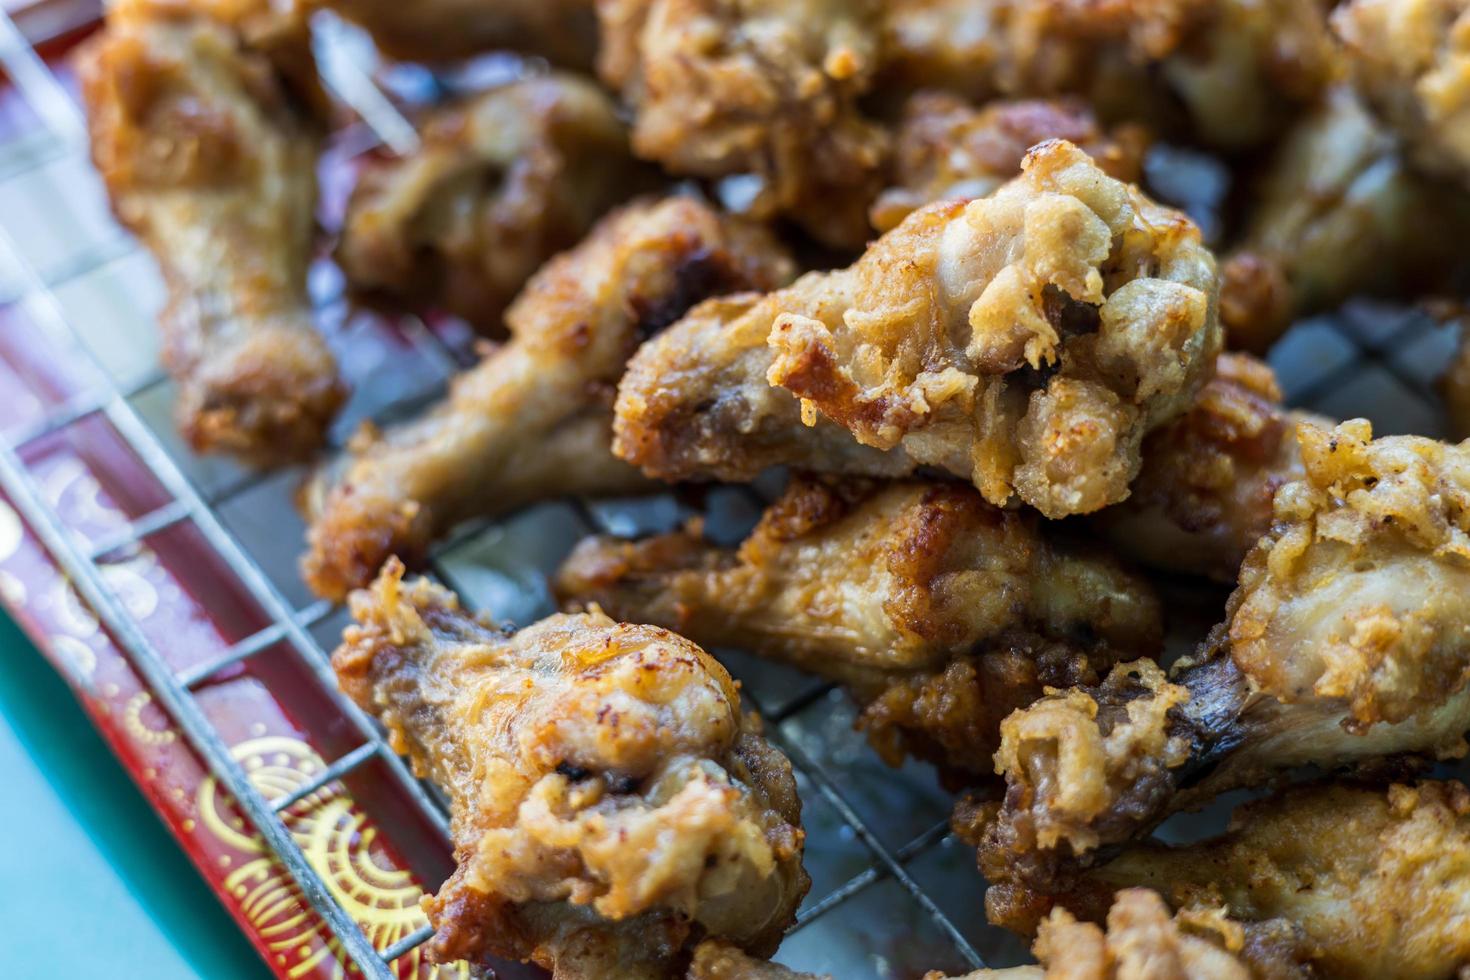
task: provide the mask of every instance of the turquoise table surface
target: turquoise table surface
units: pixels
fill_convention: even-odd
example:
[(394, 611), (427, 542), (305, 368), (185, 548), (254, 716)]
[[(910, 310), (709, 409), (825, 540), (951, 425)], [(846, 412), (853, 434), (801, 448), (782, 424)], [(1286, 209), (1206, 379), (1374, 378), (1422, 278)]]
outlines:
[(0, 611), (0, 935), (7, 939), (2, 975), (19, 978), (44, 977), (207, 978), (211, 980), (266, 980), (270, 974), (98, 735), (64, 683), (4, 613)]

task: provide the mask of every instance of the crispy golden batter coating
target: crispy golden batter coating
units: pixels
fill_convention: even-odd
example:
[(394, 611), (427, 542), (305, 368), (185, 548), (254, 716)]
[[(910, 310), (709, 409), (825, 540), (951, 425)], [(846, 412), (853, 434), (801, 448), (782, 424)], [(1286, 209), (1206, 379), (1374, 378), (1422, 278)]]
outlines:
[(1232, 347), (1264, 351), (1295, 317), (1333, 308), (1356, 294), (1414, 298), (1448, 287), (1468, 264), (1461, 244), (1470, 228), (1470, 197), (1459, 187), (1422, 176), (1406, 167), (1394, 137), (1370, 116), (1347, 87), (1339, 87), (1287, 134), (1254, 190), (1241, 253), (1224, 262), (1221, 311)]
[(1126, 183), (1137, 183), (1141, 177), (1143, 160), (1150, 134), (1138, 124), (1125, 124), (1106, 132), (1084, 101), (1069, 98), (996, 101), (977, 107), (950, 93), (921, 91), (906, 102), (897, 137), (890, 186), (876, 201), (869, 217), (879, 232), (890, 231), (915, 209), (935, 201), (984, 197), (1018, 174), (1029, 148), (1050, 139), (1064, 139), (1082, 148), (1106, 174)]
[(1147, 651), (1159, 648), (1162, 632), (1160, 607), (1148, 584), (1105, 557), (1049, 538), (1035, 514), (994, 509), (971, 488), (961, 484), (824, 482), (797, 478), (736, 552), (703, 542), (698, 526), (639, 542), (593, 537), (578, 548), (558, 575), (557, 592), (565, 599), (598, 605), (619, 618), (668, 626), (707, 646), (740, 647), (845, 684), (864, 708), (858, 722), (882, 754), (896, 765), (907, 752), (933, 761), (957, 784), (988, 775), (1001, 719), (1055, 687), (1094, 677), (1117, 658), (1116, 650)]
[(448, 399), (419, 420), (382, 434), (369, 430), (356, 440), (345, 471), (332, 487), (317, 492), (303, 573), (317, 594), (337, 599), (368, 582), (389, 555), (420, 562), (433, 539), (468, 517), (495, 515), (547, 496), (614, 494), (644, 489), (644, 478), (610, 454), (609, 398), (628, 358), (643, 339), (706, 296), (742, 289), (775, 287), (793, 276), (793, 263), (770, 235), (688, 197), (636, 202), (606, 217), (580, 246), (554, 259), (536, 275), (506, 316), (513, 338), (453, 382)]
[(1334, 11), (1333, 26), (1344, 43), (1356, 87), (1368, 104), (1407, 141), (1415, 163), (1425, 170), (1470, 185), (1470, 3), (1465, 0), (1353, 0)]
[(866, 209), (881, 186), (888, 136), (859, 112), (855, 101), (871, 84), (878, 50), (877, 0), (597, 0), (603, 39), (599, 65), (604, 79), (621, 92), (637, 113), (632, 140), (637, 153), (679, 174), (710, 178), (744, 175), (756, 181), (749, 209), (754, 217), (789, 216), (820, 241), (835, 246), (859, 248), (868, 236)]
[(1282, 918), (1298, 926), (1312, 947), (1308, 959), (1325, 976), (1348, 978), (1447, 978), (1459, 975), (1470, 959), (1470, 793), (1459, 782), (1425, 782), (1382, 790), (1326, 783), (1300, 787), (1237, 808), (1227, 833), (1212, 840), (1174, 847), (1150, 842), (1131, 846), (1089, 874), (1081, 886), (1058, 900), (1088, 918), (1100, 912), (1113, 888), (1137, 884), (1159, 889), (1174, 906), (1222, 905), (1231, 917), (1248, 922)]
[(1223, 623), (1197, 658), (1177, 666), (1171, 680), (1146, 662), (1116, 669), (1102, 687), (1059, 692), (1005, 720), (997, 763), (1009, 785), (1003, 805), (967, 810), (960, 821), (979, 829), (982, 868), (993, 883), (986, 907), (998, 921), (1023, 921), (1034, 913), (1035, 894), (1066, 888), (1070, 867), (1097, 860), (1100, 850), (1146, 831), (1168, 814), (1298, 766), (1357, 766), (1403, 752), (1455, 758), (1467, 751), (1463, 735), (1470, 726), (1470, 621), (1462, 599), (1470, 582), (1470, 449), (1416, 437), (1371, 438), (1370, 426), (1360, 419), (1329, 430), (1304, 423), (1297, 428), (1305, 476), (1277, 492), (1272, 529), (1248, 555)]
[[(1099, 911), (1106, 911), (1106, 929), (1076, 919), (1064, 908), (1056, 908), (1040, 923), (1034, 951), (1042, 966), (978, 971), (953, 980), (1210, 980), (1290, 980), (1314, 976), (1305, 960), (1310, 947), (1296, 926), (1281, 920), (1243, 925), (1228, 918), (1224, 908), (1191, 907), (1173, 916), (1158, 893), (1145, 888), (1119, 890), (1109, 910), (1102, 895)], [(947, 980), (936, 973), (930, 973), (925, 980)]]
[[(703, 306), (638, 353), (619, 387), (615, 452), (660, 478), (748, 478), (771, 464), (790, 463), (819, 471), (895, 475), (929, 464), (970, 479), (993, 504), (1020, 499), (1051, 517), (1090, 512), (1126, 497), (1144, 435), (1184, 411), (1206, 379), (1219, 345), (1214, 262), (1191, 221), (1108, 176), (1070, 143), (1051, 141), (1032, 149), (1019, 176), (985, 199), (935, 204), (917, 211), (845, 270), (810, 274), (778, 293)], [(844, 428), (859, 446), (842, 442)]]
[(460, 610), (454, 595), (425, 581), (402, 583), (403, 565), (394, 562), (371, 589), (352, 596), (354, 619), (332, 661), (344, 691), (388, 726), (395, 746), (450, 795), (457, 870), (426, 907), (436, 931), (428, 952), (435, 963), (498, 957), (538, 962), (560, 980), (661, 980), (671, 975), (684, 949), (705, 936), (723, 938), (758, 956), (773, 952), (810, 882), (801, 867), (800, 805), (789, 761), (761, 737), (759, 719), (741, 712), (736, 686), (721, 665), (694, 644), (662, 629), (618, 623), (599, 613), (552, 617), (512, 635)]
[(232, 453), (260, 466), (301, 460), (317, 450), (344, 396), (333, 358), (313, 325), (306, 276), (312, 244), (322, 103), (304, 19), (265, 0), (218, 0), (192, 4), (177, 0), (121, 0), (109, 6), (105, 30), (82, 50), (78, 63), (90, 124), (93, 158), (108, 187), (118, 219), (140, 237), (158, 260), (168, 284), (169, 301), (160, 316), (163, 362), (179, 386), (176, 414), (182, 432), (195, 451)]
[(380, 51), (393, 58), (412, 61), (441, 62), (469, 57), (486, 51), (504, 49), (544, 57), (558, 65), (584, 69), (591, 68), (597, 49), (598, 35), (593, 0), (408, 0), (314, 0), (368, 30)]
[(592, 83), (567, 74), (523, 79), (486, 92), (462, 104), (433, 110), (423, 124), (420, 149), (405, 158), (371, 161), (362, 172), (349, 204), (336, 258), (356, 292), (410, 307), (435, 306), (460, 315), (487, 333), (501, 332), (504, 310), (534, 272), (555, 254), (577, 244), (606, 210), (652, 182), (648, 173), (632, 158), (626, 129), (610, 99)]
[(696, 949), (686, 980), (834, 980), (829, 976), (798, 973), (780, 965), (752, 958), (738, 948), (727, 943), (712, 940), (701, 943)]
[(1217, 362), (1216, 373), (1187, 413), (1149, 436), (1143, 447), (1144, 464), (1128, 501), (1095, 514), (1094, 524), (1120, 552), (1159, 569), (1197, 574), (1234, 583), (1246, 554), (1271, 527), (1274, 495), (1283, 485), (1302, 478), (1303, 472), (1294, 423), (1311, 417), (1285, 411), (1275, 375), (1267, 365), (1245, 354), (1222, 354)]
[[(886, 0), (882, 88), (943, 88), (977, 99), (1083, 94), (1107, 120), (1130, 119), (1186, 131), (1188, 135), (1224, 150), (1248, 149), (1271, 139), (1302, 107), (1311, 105), (1338, 71), (1338, 61), (1320, 0), (1025, 0)], [(1170, 96), (1184, 108), (1185, 124), (1178, 126)]]

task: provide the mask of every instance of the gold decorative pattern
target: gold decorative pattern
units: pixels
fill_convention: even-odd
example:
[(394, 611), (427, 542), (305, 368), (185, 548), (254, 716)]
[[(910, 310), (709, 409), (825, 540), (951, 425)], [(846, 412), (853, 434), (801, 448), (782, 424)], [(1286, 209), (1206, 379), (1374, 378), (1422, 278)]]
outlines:
[[(124, 706), (123, 719), (126, 730), (143, 744), (158, 746), (170, 744), (176, 740), (177, 734), (167, 723), (166, 716), (164, 727), (160, 729), (147, 726), (143, 719), (144, 712), (153, 701), (151, 693), (144, 691), (134, 695)], [(157, 715), (162, 715), (162, 711), (155, 711)]]
[[(408, 872), (379, 866), (372, 855), (377, 831), (339, 788), (327, 786), (289, 808), (282, 817), (300, 847), (333, 896), (381, 950), (428, 923), (419, 903), (423, 893)], [(319, 968), (327, 957), (334, 959), (333, 977), (347, 976), (347, 957), (306, 905), (296, 885), (267, 853), (261, 839), (246, 827), (210, 776), (200, 784), (197, 803), (200, 823), (222, 842), (253, 857), (228, 875), (224, 884), (290, 977), (304, 976)], [(324, 764), (314, 751), (298, 738), (265, 736), (244, 741), (231, 751), (266, 798), (284, 796), (307, 782)], [(399, 960), (400, 970), (411, 967), (410, 976), (448, 979), (469, 977), (468, 965), (437, 966), (422, 962), (417, 949)]]
[(50, 635), (48, 643), (51, 649), (61, 656), (74, 675), (85, 680), (92, 678), (97, 666), (97, 654), (86, 642), (68, 635), (58, 633)]

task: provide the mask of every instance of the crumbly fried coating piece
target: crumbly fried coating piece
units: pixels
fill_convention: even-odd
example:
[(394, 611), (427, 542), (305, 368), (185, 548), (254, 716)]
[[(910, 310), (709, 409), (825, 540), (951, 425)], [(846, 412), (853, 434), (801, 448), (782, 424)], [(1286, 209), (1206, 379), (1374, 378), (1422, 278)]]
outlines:
[(822, 243), (840, 247), (860, 248), (869, 236), (865, 210), (881, 187), (888, 140), (885, 131), (860, 113), (856, 99), (871, 86), (877, 58), (879, 0), (597, 0), (602, 30), (601, 75), (635, 110), (633, 144), (637, 153), (674, 173), (709, 178), (740, 176), (753, 180), (748, 210), (757, 219), (787, 215)]
[(1003, 804), (963, 808), (962, 822), (980, 842), (982, 868), (993, 883), (986, 906), (997, 921), (1025, 921), (1034, 916), (1036, 896), (1066, 889), (1072, 868), (1104, 858), (1109, 847), (1145, 832), (1170, 813), (1191, 807), (1227, 790), (1254, 785), (1297, 766), (1336, 767), (1367, 764), (1405, 752), (1446, 758), (1464, 756), (1470, 720), (1470, 618), (1461, 599), (1470, 585), (1470, 449), (1416, 437), (1372, 439), (1369, 424), (1359, 419), (1330, 430), (1304, 423), (1297, 428), (1305, 476), (1276, 495), (1273, 527), (1248, 555), (1222, 624), (1198, 656), (1177, 666), (1171, 679), (1145, 663), (1117, 669), (1100, 688), (1058, 692), (1005, 720), (997, 763), (1009, 784)]
[(297, 11), (263, 0), (120, 0), (108, 7), (105, 29), (79, 54), (78, 65), (90, 126), (92, 153), (120, 221), (140, 237), (163, 268), (169, 299), (159, 318), (164, 364), (179, 386), (175, 414), (185, 438), (196, 451), (231, 453), (259, 466), (298, 461), (316, 452), (345, 394), (332, 356), (314, 326), (306, 279), (312, 245), (322, 102), (305, 22)]
[[(1024, 0), (886, 0), (882, 88), (942, 88), (985, 102), (992, 98), (1085, 95), (1106, 120), (1143, 120), (1228, 151), (1248, 149), (1270, 140), (1303, 107), (1311, 105), (1340, 70), (1327, 22), (1320, 0)], [(1170, 97), (1184, 109), (1182, 124)]]
[(1302, 118), (1286, 136), (1252, 192), (1249, 219), (1238, 254), (1224, 261), (1221, 309), (1231, 347), (1262, 352), (1296, 317), (1334, 308), (1356, 294), (1409, 299), (1448, 288), (1468, 264), (1461, 244), (1470, 230), (1470, 196), (1457, 186), (1427, 177), (1406, 166), (1394, 136), (1368, 114), (1348, 87), (1336, 87), (1316, 110)]
[(798, 973), (778, 964), (752, 958), (737, 947), (724, 942), (712, 940), (701, 943), (696, 949), (687, 976), (687, 980), (834, 980), (830, 976)]
[(1285, 411), (1279, 386), (1270, 366), (1248, 355), (1226, 353), (1217, 360), (1216, 373), (1187, 413), (1149, 436), (1143, 447), (1143, 466), (1129, 499), (1094, 516), (1093, 523), (1121, 553), (1156, 568), (1200, 575), (1233, 584), (1245, 556), (1272, 525), (1275, 492), (1304, 475), (1295, 432), (1296, 422), (1316, 417)]
[(1114, 888), (1132, 884), (1158, 888), (1174, 906), (1223, 905), (1230, 916), (1247, 922), (1281, 918), (1295, 924), (1315, 947), (1308, 958), (1321, 975), (1346, 978), (1448, 978), (1461, 975), (1470, 958), (1470, 791), (1456, 781), (1428, 781), (1384, 789), (1327, 783), (1299, 786), (1237, 808), (1226, 833), (1214, 839), (1174, 847), (1152, 842), (1133, 845), (1089, 874), (1081, 886), (1058, 899), (1086, 917), (1098, 913)]
[(597, 605), (619, 618), (668, 626), (706, 646), (736, 646), (845, 684), (864, 708), (858, 722), (884, 757), (896, 764), (909, 752), (932, 761), (957, 785), (988, 776), (1002, 717), (1054, 688), (1107, 669), (1121, 650), (1145, 652), (1159, 648), (1162, 632), (1160, 605), (1146, 582), (1103, 555), (1053, 539), (1033, 513), (995, 509), (965, 484), (850, 480), (839, 483), (797, 478), (736, 551), (704, 543), (698, 526), (637, 542), (604, 537), (585, 540), (559, 572), (556, 588), (562, 599)]
[(688, 640), (654, 627), (620, 624), (600, 613), (551, 617), (514, 634), (502, 631), (460, 609), (453, 594), (426, 581), (402, 582), (403, 565), (393, 562), (370, 589), (353, 594), (354, 619), (332, 661), (343, 690), (388, 727), (394, 746), (450, 796), (457, 871), (425, 908), (437, 933), (427, 949), (433, 962), (482, 961), (491, 956), (539, 963), (560, 980), (665, 980), (688, 948), (705, 936), (723, 938), (758, 956), (773, 952), (810, 882), (801, 867), (800, 805), (790, 763), (761, 736), (758, 718), (742, 714), (736, 685), (718, 662)]
[(1373, 110), (1406, 140), (1416, 166), (1470, 186), (1470, 3), (1465, 0), (1353, 0), (1336, 8), (1331, 23), (1343, 42), (1356, 88)]
[[(701, 308), (638, 352), (619, 388), (615, 452), (658, 478), (748, 478), (770, 465), (787, 463), (817, 470), (894, 476), (928, 464), (972, 480), (991, 503), (1027, 502), (1051, 518), (1093, 511), (1126, 497), (1144, 435), (1186, 410), (1207, 377), (1219, 346), (1214, 262), (1191, 221), (1104, 174), (1081, 150), (1061, 140), (1033, 147), (1020, 175), (986, 198), (970, 202), (940, 202), (915, 212), (848, 269), (807, 275), (785, 291)], [(865, 453), (842, 443), (844, 429)]]
[(1106, 131), (1086, 103), (1074, 98), (1001, 100), (976, 106), (949, 92), (920, 92), (907, 101), (895, 140), (896, 148), (891, 170), (892, 185), (878, 198), (870, 212), (870, 221), (881, 233), (891, 230), (915, 209), (935, 201), (984, 197), (1018, 174), (1029, 148), (1050, 139), (1064, 139), (1083, 149), (1106, 174), (1126, 183), (1138, 183), (1142, 176), (1143, 156), (1151, 139), (1145, 127), (1127, 123)]
[(581, 69), (591, 68), (597, 51), (598, 37), (594, 0), (413, 0), (407, 3), (390, 0), (313, 0), (365, 28), (383, 53), (395, 59), (423, 62), (451, 61), (498, 49), (543, 57), (557, 65)]
[(336, 258), (357, 293), (408, 307), (436, 306), (465, 318), (487, 333), (501, 333), (505, 309), (535, 271), (554, 255), (578, 243), (604, 213), (651, 182), (651, 175), (632, 157), (626, 128), (610, 98), (590, 82), (567, 74), (525, 78), (488, 91), (465, 102), (432, 110), (423, 123), (420, 148), (406, 157), (369, 162), (363, 170), (349, 202)]
[[(1282, 920), (1244, 924), (1231, 920), (1223, 908), (1188, 907), (1173, 915), (1158, 893), (1147, 888), (1128, 888), (1117, 892), (1110, 909), (1100, 895), (1107, 928), (1077, 920), (1065, 908), (1056, 908), (1039, 924), (1034, 951), (1042, 966), (977, 971), (955, 980), (1206, 980), (1302, 980), (1315, 976), (1305, 958), (1314, 950), (1296, 926)], [(924, 980), (947, 980), (938, 973), (930, 973)]]
[(422, 560), (432, 541), (455, 524), (474, 516), (491, 516), (548, 496), (640, 492), (647, 483), (635, 470), (611, 455), (609, 400), (627, 359), (642, 340), (706, 296), (742, 289), (775, 287), (794, 275), (793, 263), (771, 235), (689, 197), (635, 202), (606, 217), (582, 245), (553, 259), (534, 278), (506, 316), (513, 338), (453, 381), (448, 399), (417, 420), (382, 434), (369, 429), (355, 441), (344, 474), (316, 493), (303, 572), (317, 594), (336, 599), (368, 582), (387, 558), (395, 554), (411, 564)]

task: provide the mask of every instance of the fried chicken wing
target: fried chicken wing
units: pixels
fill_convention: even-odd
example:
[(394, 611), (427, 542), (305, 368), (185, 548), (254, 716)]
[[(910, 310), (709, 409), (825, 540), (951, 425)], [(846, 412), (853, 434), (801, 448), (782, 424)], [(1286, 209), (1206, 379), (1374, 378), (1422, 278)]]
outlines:
[(748, 211), (758, 219), (787, 215), (817, 239), (832, 246), (860, 248), (867, 236), (866, 208), (881, 187), (888, 140), (883, 129), (861, 115), (855, 101), (872, 83), (878, 44), (878, 0), (598, 0), (602, 31), (601, 74), (636, 110), (633, 143), (636, 152), (678, 174), (709, 178), (742, 176), (755, 181)]
[(1465, 0), (1353, 0), (1334, 11), (1333, 26), (1344, 43), (1355, 84), (1366, 102), (1406, 140), (1416, 166), (1470, 186), (1470, 3)]
[(1143, 126), (1125, 124), (1106, 132), (1084, 102), (1071, 98), (994, 101), (978, 107), (946, 92), (921, 92), (907, 101), (898, 133), (891, 177), (894, 184), (877, 199), (869, 217), (879, 232), (890, 231), (915, 209), (935, 201), (984, 197), (1018, 174), (1029, 148), (1050, 139), (1064, 139), (1083, 149), (1106, 174), (1126, 183), (1137, 183), (1141, 178), (1144, 153), (1150, 138)]
[(93, 158), (104, 179), (119, 220), (139, 236), (158, 260), (168, 285), (168, 302), (159, 319), (164, 364), (178, 385), (176, 415), (181, 431), (195, 451), (232, 453), (260, 466), (297, 461), (317, 451), (344, 395), (333, 358), (314, 326), (306, 279), (314, 229), (315, 168), (321, 137), (322, 94), (317, 86), (306, 26), (298, 12), (264, 0), (217, 0), (192, 4), (174, 0), (119, 0), (108, 7), (105, 29), (81, 51), (78, 63), (90, 126)]
[(381, 434), (370, 431), (355, 441), (346, 470), (331, 488), (318, 491), (303, 573), (319, 595), (337, 599), (370, 580), (388, 557), (396, 554), (411, 563), (421, 560), (433, 539), (468, 517), (494, 515), (546, 496), (615, 494), (643, 490), (645, 479), (609, 453), (611, 390), (639, 342), (704, 297), (740, 289), (769, 289), (792, 278), (792, 261), (770, 235), (688, 197), (636, 202), (606, 217), (583, 244), (553, 260), (536, 275), (506, 316), (513, 338), (454, 381), (447, 400), (419, 420)]
[[(889, 0), (884, 5), (884, 87), (947, 89), (975, 99), (1085, 95), (1106, 120), (1143, 120), (1229, 151), (1256, 147), (1276, 135), (1295, 113), (1314, 103), (1339, 68), (1323, 5), (1317, 0), (1109, 0), (1103, 3), (1062, 0)], [(1171, 98), (1184, 108), (1184, 126), (1177, 125)]]
[(1253, 785), (1296, 766), (1313, 765), (1326, 769), (1365, 764), (1404, 752), (1444, 758), (1464, 756), (1470, 721), (1470, 612), (1461, 600), (1470, 582), (1470, 447), (1416, 437), (1371, 438), (1371, 427), (1360, 419), (1329, 430), (1305, 423), (1297, 427), (1305, 476), (1276, 494), (1273, 527), (1248, 555), (1223, 622), (1197, 657), (1178, 665), (1170, 678), (1149, 661), (1117, 666), (1100, 687), (1060, 691), (1005, 719), (995, 763), (1009, 785), (1003, 804), (983, 806), (966, 820), (981, 827), (980, 863), (993, 883), (986, 907), (1001, 922), (1025, 916), (1035, 894), (1063, 889), (1074, 867), (1104, 859), (1111, 846), (1144, 833), (1170, 812), (1191, 808), (1226, 790)]
[(1232, 347), (1263, 352), (1296, 317), (1334, 308), (1355, 294), (1414, 298), (1448, 287), (1467, 266), (1462, 242), (1470, 227), (1470, 196), (1457, 186), (1427, 178), (1405, 166), (1395, 139), (1365, 111), (1351, 91), (1341, 86), (1287, 134), (1254, 191), (1251, 216), (1238, 252), (1223, 261), (1221, 311)]
[(1295, 924), (1313, 946), (1308, 960), (1322, 975), (1346, 978), (1447, 978), (1458, 976), (1470, 959), (1470, 794), (1460, 782), (1425, 782), (1380, 789), (1327, 783), (1294, 787), (1276, 796), (1242, 805), (1234, 812), (1228, 832), (1214, 839), (1176, 847), (1152, 842), (1133, 844), (1057, 901), (1089, 918), (1101, 912), (1114, 888), (1137, 884), (1159, 889), (1174, 906), (1223, 905), (1230, 916), (1248, 923), (1280, 918)]
[(1162, 635), (1160, 607), (1148, 584), (1104, 556), (1051, 540), (1034, 514), (996, 509), (962, 484), (829, 482), (798, 478), (736, 552), (704, 543), (698, 526), (638, 542), (596, 537), (583, 542), (557, 576), (560, 597), (596, 605), (621, 618), (667, 626), (707, 646), (731, 646), (794, 665), (846, 685), (864, 709), (859, 722), (882, 755), (896, 765), (907, 751), (936, 763), (957, 784), (988, 775), (1002, 717), (1074, 677), (1095, 676), (1118, 658), (1114, 650), (1156, 650)]
[(652, 183), (650, 174), (632, 158), (626, 129), (610, 99), (590, 82), (565, 74), (523, 79), (486, 92), (465, 103), (433, 110), (423, 125), (421, 147), (408, 157), (371, 162), (361, 175), (349, 203), (337, 259), (355, 291), (412, 307), (438, 306), (465, 318), (487, 333), (501, 332), (504, 310), (534, 272), (554, 255), (578, 243), (605, 211)]
[(464, 58), (499, 48), (544, 57), (557, 65), (584, 69), (591, 68), (597, 50), (598, 34), (593, 0), (413, 0), (407, 3), (390, 0), (314, 0), (366, 29), (384, 55), (408, 61), (439, 62)]
[(1159, 569), (1197, 574), (1233, 584), (1246, 554), (1271, 527), (1275, 493), (1283, 486), (1305, 476), (1294, 429), (1297, 421), (1325, 421), (1303, 413), (1289, 412), (1282, 407), (1282, 393), (1269, 366), (1247, 355), (1226, 353), (1217, 360), (1216, 373), (1187, 413), (1149, 436), (1143, 447), (1143, 466), (1128, 500), (1095, 514), (1093, 523), (1121, 554)]
[[(953, 980), (1215, 980), (1301, 980), (1314, 976), (1306, 958), (1314, 950), (1297, 927), (1283, 920), (1243, 924), (1230, 919), (1223, 908), (1189, 907), (1173, 915), (1157, 893), (1145, 888), (1129, 888), (1118, 892), (1110, 910), (1105, 910), (1106, 928), (1078, 920), (1062, 908), (1056, 908), (1039, 926), (1034, 952), (1042, 966), (978, 971)], [(930, 973), (924, 980), (947, 980), (938, 973)]]
[(1053, 140), (1028, 153), (1023, 173), (990, 196), (970, 203), (945, 201), (916, 211), (846, 270), (809, 274), (784, 291), (703, 306), (639, 351), (619, 387), (615, 452), (655, 477), (743, 479), (771, 465), (788, 463), (820, 471), (896, 476), (928, 464), (972, 480), (988, 500), (1000, 506), (1018, 498), (1051, 517), (1090, 512), (1126, 497), (1144, 435), (1186, 410), (1207, 377), (1219, 346), (1214, 262), (1191, 221), (1104, 174), (1080, 149)]
[(800, 803), (789, 761), (761, 737), (759, 719), (742, 713), (735, 683), (717, 662), (694, 644), (662, 629), (618, 623), (599, 613), (552, 617), (516, 633), (506, 633), (461, 610), (452, 594), (425, 581), (402, 582), (403, 566), (395, 562), (350, 604), (355, 618), (332, 662), (345, 692), (388, 726), (395, 746), (450, 795), (457, 870), (426, 907), (436, 934), (428, 948), (435, 963), (499, 957), (539, 963), (560, 980), (662, 980), (674, 974), (684, 950), (705, 936), (722, 938), (757, 956), (773, 952), (810, 882), (801, 867)]

